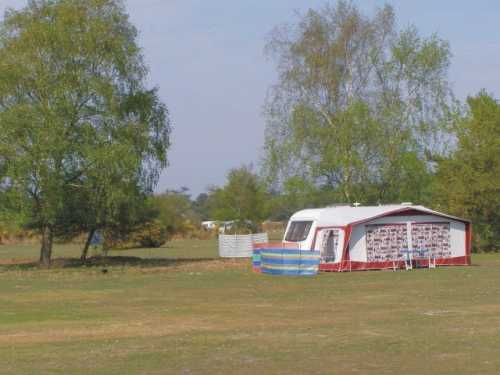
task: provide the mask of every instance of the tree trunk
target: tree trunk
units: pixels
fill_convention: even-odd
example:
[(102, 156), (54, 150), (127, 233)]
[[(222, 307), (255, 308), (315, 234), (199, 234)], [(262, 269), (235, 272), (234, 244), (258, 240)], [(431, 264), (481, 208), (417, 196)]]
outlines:
[(96, 231), (95, 229), (91, 229), (88, 234), (88, 236), (81, 254), (81, 261), (85, 261), (87, 257), (88, 253), (88, 250), (91, 244), (92, 240), (93, 237)]
[(49, 226), (45, 226), (42, 230), (42, 241), (40, 255), (40, 265), (44, 267), (50, 267), (52, 250), (53, 236), (52, 228)]

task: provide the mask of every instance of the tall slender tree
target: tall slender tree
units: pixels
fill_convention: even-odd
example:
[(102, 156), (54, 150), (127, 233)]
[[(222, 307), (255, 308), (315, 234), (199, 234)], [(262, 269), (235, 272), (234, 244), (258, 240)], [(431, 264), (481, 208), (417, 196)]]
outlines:
[(327, 186), (339, 193), (339, 201), (387, 201), (422, 196), (423, 183), (410, 190), (400, 188), (426, 179), (429, 171), (424, 155), (442, 152), (447, 139), (445, 128), (454, 101), (446, 81), (450, 55), (448, 43), (435, 35), (422, 39), (414, 27), (398, 30), (393, 9), (389, 4), (381, 8), (371, 17), (364, 15), (352, 2), (340, 1), (335, 5), (327, 5), (317, 10), (310, 10), (298, 19), (297, 23), (275, 28), (265, 51), (276, 61), (279, 75), (278, 83), (271, 88), (265, 108), (267, 118), (265, 172), (279, 188), (288, 177), (299, 177), (317, 185)]

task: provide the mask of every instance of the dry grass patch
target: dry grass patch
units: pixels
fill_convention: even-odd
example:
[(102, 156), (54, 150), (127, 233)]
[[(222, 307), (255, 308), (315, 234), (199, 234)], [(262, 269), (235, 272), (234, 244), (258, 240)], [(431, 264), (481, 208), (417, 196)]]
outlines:
[(272, 374), (461, 374), (497, 374), (500, 367), (500, 255), (482, 255), (474, 258), (475, 267), (451, 267), (446, 269), (387, 272), (330, 273), (311, 278), (275, 277), (251, 273), (250, 260), (222, 260), (208, 255), (216, 250), (215, 243), (177, 243), (172, 248), (159, 250), (177, 252), (178, 257), (154, 257), (150, 259), (132, 254), (113, 254), (111, 258), (93, 258), (89, 264), (79, 265), (73, 260), (60, 262), (53, 270), (4, 266), (0, 267), (0, 354), (4, 373), (16, 375), (25, 374), (183, 374), (255, 373)]

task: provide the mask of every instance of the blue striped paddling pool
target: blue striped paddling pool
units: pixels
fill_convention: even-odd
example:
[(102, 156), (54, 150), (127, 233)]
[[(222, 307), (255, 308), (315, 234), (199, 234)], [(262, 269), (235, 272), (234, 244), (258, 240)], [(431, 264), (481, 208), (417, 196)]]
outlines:
[[(266, 274), (279, 275), (308, 276), (317, 275), (320, 261), (320, 252), (307, 250), (289, 249), (270, 249), (263, 248), (259, 249), (255, 249), (254, 252), (253, 264), (254, 270), (260, 266), (261, 272)], [(256, 255), (255, 250), (258, 250)]]

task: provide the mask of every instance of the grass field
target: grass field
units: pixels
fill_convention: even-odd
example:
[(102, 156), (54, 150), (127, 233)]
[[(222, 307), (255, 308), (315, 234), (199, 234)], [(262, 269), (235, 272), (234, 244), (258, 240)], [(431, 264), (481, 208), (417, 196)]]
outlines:
[[(37, 246), (0, 247), (0, 374), (351, 374), (498, 374), (500, 370), (500, 255), (478, 255), (473, 258), (474, 266), (394, 272), (386, 271), (323, 274), (313, 278), (282, 278), (255, 274), (250, 271), (248, 260), (236, 261), (216, 260), (216, 241), (177, 241), (162, 249), (112, 252), (111, 256), (126, 255), (126, 263), (114, 257), (111, 265), (84, 267), (59, 262), (59, 267), (51, 270), (39, 270), (26, 263), (37, 258)], [(78, 256), (77, 246), (56, 246), (55, 257)]]

